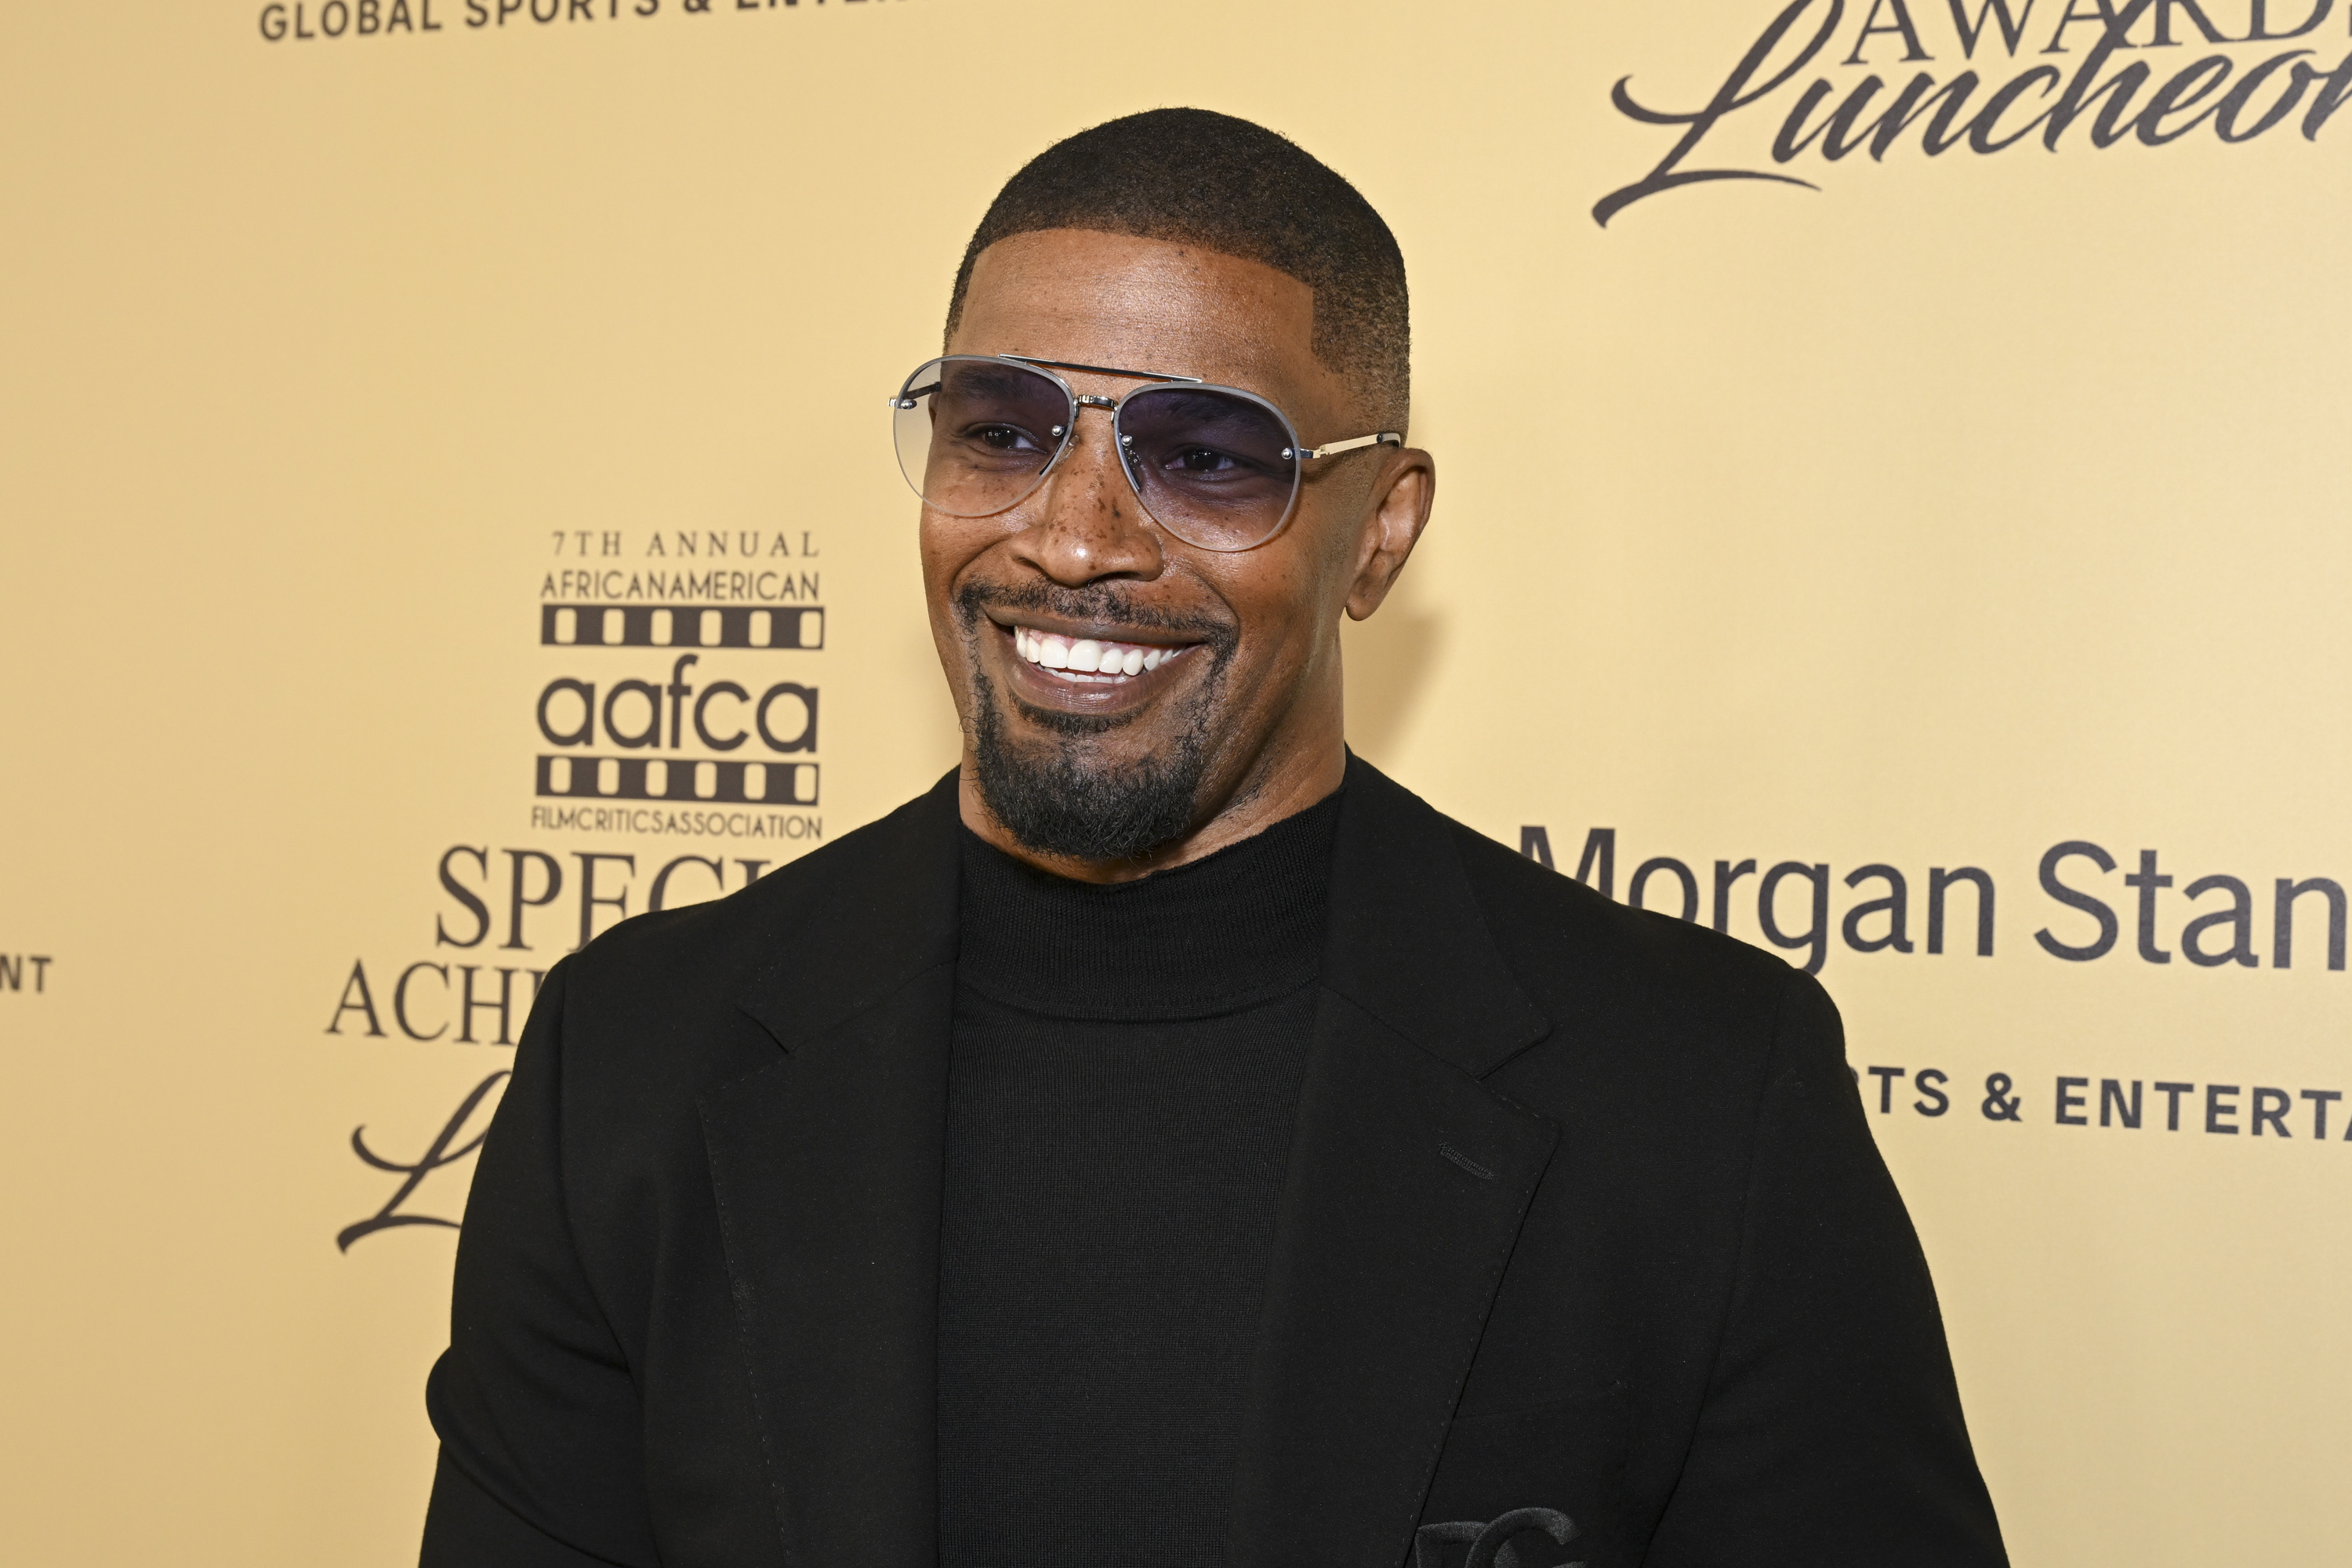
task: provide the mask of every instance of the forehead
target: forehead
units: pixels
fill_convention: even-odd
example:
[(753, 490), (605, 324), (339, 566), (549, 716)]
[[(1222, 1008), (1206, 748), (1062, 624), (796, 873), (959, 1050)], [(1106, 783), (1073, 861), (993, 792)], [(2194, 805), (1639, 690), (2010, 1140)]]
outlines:
[(1285, 406), (1318, 405), (1329, 395), (1331, 377), (1312, 355), (1313, 291), (1308, 286), (1271, 267), (1189, 245), (1084, 230), (1059, 229), (1013, 236), (992, 245), (977, 258), (950, 349), (957, 353), (1010, 353), (1192, 376), (1259, 393)]

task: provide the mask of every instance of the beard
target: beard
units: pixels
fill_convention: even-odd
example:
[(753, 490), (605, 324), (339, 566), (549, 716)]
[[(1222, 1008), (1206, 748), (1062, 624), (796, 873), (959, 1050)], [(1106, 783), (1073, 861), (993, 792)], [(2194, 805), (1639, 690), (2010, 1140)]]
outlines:
[[(973, 659), (971, 738), (979, 790), (991, 813), (1018, 843), (1036, 853), (1089, 861), (1136, 859), (1183, 836), (1192, 827), (1212, 753), (1211, 726), (1236, 640), (1232, 629), (1218, 623), (1170, 616), (1129, 605), (1108, 583), (1071, 591), (1038, 586), (1013, 589), (974, 584), (959, 592), (954, 605)], [(1141, 718), (1141, 712), (1106, 717), (1072, 714), (1020, 704), (1022, 717), (1048, 736), (1038, 742), (1017, 741), (1009, 734), (1004, 700), (981, 668), (977, 647), (984, 606), (1040, 610), (1070, 619), (1098, 619), (1200, 637), (1211, 666), (1176, 718), (1177, 731), (1165, 746), (1140, 759), (1112, 757), (1107, 741)]]

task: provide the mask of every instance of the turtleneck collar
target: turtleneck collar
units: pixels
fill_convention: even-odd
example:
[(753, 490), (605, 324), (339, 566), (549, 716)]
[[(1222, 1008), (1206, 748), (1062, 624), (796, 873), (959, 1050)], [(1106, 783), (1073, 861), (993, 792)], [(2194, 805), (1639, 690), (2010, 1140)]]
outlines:
[(966, 828), (961, 833), (960, 982), (999, 1002), (1049, 1016), (1116, 1021), (1167, 1020), (1213, 1016), (1270, 1000), (1311, 981), (1319, 970), (1341, 791), (1208, 858), (1126, 883), (1098, 886), (1057, 877), (1003, 853)]

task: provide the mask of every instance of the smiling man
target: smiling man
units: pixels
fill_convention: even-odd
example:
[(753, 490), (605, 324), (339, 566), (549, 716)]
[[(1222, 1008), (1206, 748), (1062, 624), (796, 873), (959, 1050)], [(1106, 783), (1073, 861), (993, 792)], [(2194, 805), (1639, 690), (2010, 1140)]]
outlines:
[(721, 902), (628, 921), (550, 973), (480, 1163), (460, 1245), (451, 1339), (427, 1394), (443, 1447), (424, 1545), (425, 1564), (1378, 1568), (1554, 1564), (1999, 1564), (2003, 1550), (1969, 1447), (1925, 1259), (1867, 1131), (1828, 998), (1780, 960), (1687, 924), (1619, 907), (1449, 821), (1345, 750), (1339, 620), (1375, 613), (1431, 515), (1433, 461), (1409, 445), (1405, 271), (1388, 227), (1350, 185), (1288, 142), (1243, 121), (1171, 109), (1103, 124), (1048, 150), (1006, 184), (969, 245), (943, 346), (889, 397), (901, 465), (918, 494), (929, 614), (966, 740), (963, 764), (926, 796)]

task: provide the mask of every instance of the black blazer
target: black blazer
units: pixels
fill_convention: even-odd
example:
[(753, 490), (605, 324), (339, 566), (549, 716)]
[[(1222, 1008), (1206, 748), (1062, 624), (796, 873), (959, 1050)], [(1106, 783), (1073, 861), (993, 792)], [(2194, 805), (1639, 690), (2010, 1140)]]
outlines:
[[(1779, 958), (1689, 924), (1619, 906), (1447, 819), (1360, 761), (1351, 763), (1336, 855), (1329, 948), (1276, 1240), (1231, 1515), (1227, 1568), (1372, 1568), (1460, 1562), (1479, 1525), (1520, 1510), (1552, 1510), (1578, 1529), (1564, 1552), (1541, 1539), (1550, 1515), (1521, 1515), (1520, 1563), (1979, 1566), (2004, 1562), (1995, 1515), (1971, 1455), (1925, 1258), (1873, 1142), (1826, 994)], [(426, 1568), (575, 1568), (595, 1563), (684, 1568), (909, 1568), (936, 1562), (935, 1302), (944, 1122), (958, 925), (957, 801), (952, 775), (922, 798), (719, 901), (628, 921), (554, 968), (536, 1005), (476, 1175), (457, 1255), (451, 1341), (427, 1391), (442, 1449), (423, 1547)]]

